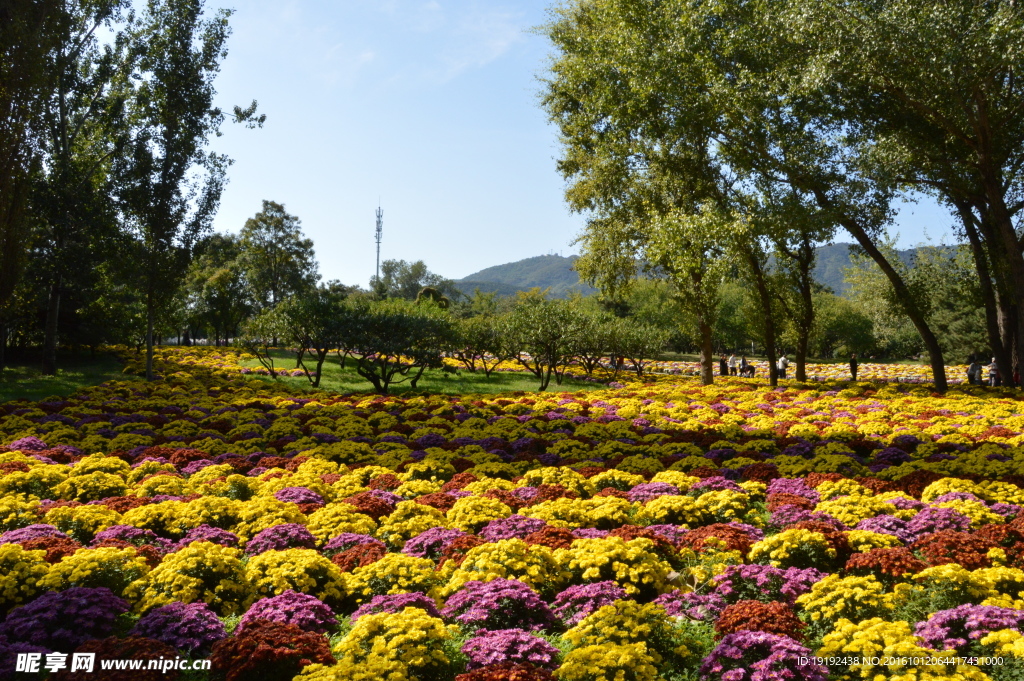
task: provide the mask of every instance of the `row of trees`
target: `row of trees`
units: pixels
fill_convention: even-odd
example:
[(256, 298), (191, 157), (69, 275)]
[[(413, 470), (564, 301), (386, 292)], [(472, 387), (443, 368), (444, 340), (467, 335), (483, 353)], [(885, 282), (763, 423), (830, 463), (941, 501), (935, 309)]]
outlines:
[[(893, 200), (912, 191), (933, 195), (949, 207), (965, 244), (984, 318), (986, 341), (1004, 378), (1024, 361), (1024, 256), (1016, 224), (1023, 207), (1020, 172), (1024, 165), (1024, 113), (1019, 73), (1024, 53), (1024, 12), (1018, 3), (963, 0), (925, 4), (904, 0), (836, 5), (807, 0), (699, 3), (682, 0), (610, 0), (562, 4), (545, 30), (556, 49), (543, 104), (560, 131), (564, 150), (559, 165), (568, 182), (569, 206), (587, 215), (582, 272), (609, 290), (637, 276), (638, 266), (671, 282), (698, 324), (706, 381), (711, 381), (711, 330), (719, 307), (717, 293), (730, 267), (739, 264), (763, 311), (767, 354), (774, 361), (775, 321), (783, 310), (806, 331), (813, 310), (804, 257), (811, 244), (830, 240), (836, 230), (845, 230), (883, 274), (901, 315), (913, 325), (928, 355), (937, 390), (946, 389), (945, 364), (932, 292), (916, 283), (884, 248)], [(774, 295), (764, 265), (771, 259), (794, 277), (782, 296)]]
[(615, 369), (625, 368), (625, 364), (642, 376), (650, 360), (664, 348), (668, 334), (658, 327), (609, 316), (582, 299), (548, 300), (539, 292), (520, 295), (507, 313), (460, 317), (436, 298), (422, 296), (415, 302), (399, 298), (381, 299), (368, 295), (348, 295), (325, 285), (287, 300), (254, 316), (246, 325), (240, 341), (275, 378), (280, 373), (272, 350), (282, 344), (295, 348), (296, 362), (314, 387), (319, 387), (324, 365), (333, 351), (342, 367), (352, 361), (358, 374), (371, 383), (378, 392), (386, 394), (391, 386), (408, 381), (414, 389), (426, 368), (440, 368), (444, 357), (454, 357), (469, 371), (482, 371), (489, 377), (501, 362), (514, 361), (538, 377), (540, 390), (546, 390), (553, 378), (560, 385), (571, 363), (578, 362), (589, 376), (607, 355), (617, 358)]
[[(230, 159), (209, 149), (208, 141), (219, 133), (227, 115), (214, 104), (214, 81), (226, 52), (230, 11), (205, 12), (203, 0), (148, 0), (143, 4), (123, 0), (3, 0), (0, 5), (0, 335), (1, 349), (19, 317), (39, 312), (44, 371), (54, 374), (60, 327), (71, 315), (78, 318), (82, 336), (97, 335), (125, 309), (140, 317), (148, 348), (147, 373), (152, 377), (152, 349), (155, 327), (180, 289), (195, 249), (216, 214)], [(264, 123), (254, 103), (245, 109), (235, 107), (233, 120), (254, 127)], [(122, 305), (137, 298), (139, 306)]]

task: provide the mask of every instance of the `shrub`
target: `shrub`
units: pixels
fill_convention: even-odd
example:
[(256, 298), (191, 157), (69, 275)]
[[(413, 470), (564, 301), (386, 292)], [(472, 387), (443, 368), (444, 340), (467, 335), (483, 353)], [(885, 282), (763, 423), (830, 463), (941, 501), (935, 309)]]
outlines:
[(200, 601), (204, 602), (219, 615), (224, 616), (238, 614), (249, 593), (248, 584), (240, 560), (240, 550), (205, 542), (196, 542), (164, 558), (161, 563), (143, 578), (129, 585), (125, 592), (126, 597), (133, 601), (137, 611), (144, 613), (153, 608), (169, 604), (174, 601), (189, 603)]
[(44, 647), (49, 651), (73, 650), (87, 640), (106, 637), (112, 632), (119, 616), (128, 611), (130, 606), (128, 602), (115, 596), (109, 589), (75, 587), (59, 592), (46, 592), (29, 604), (12, 609), (0, 627), (0, 635), (13, 642), (21, 642)]
[(288, 590), (278, 595), (261, 599), (252, 604), (242, 617), (235, 632), (238, 636), (254, 620), (266, 620), (294, 625), (305, 631), (317, 633), (324, 633), (334, 629), (337, 623), (332, 609), (319, 599), (311, 595)]
[(615, 582), (611, 580), (587, 584), (571, 586), (559, 593), (552, 605), (552, 609), (556, 616), (567, 626), (573, 626), (598, 609), (607, 605), (611, 605), (617, 601), (628, 598), (626, 591)]
[(570, 581), (577, 584), (610, 580), (614, 581), (622, 587), (632, 596), (644, 599), (653, 598), (666, 590), (671, 566), (652, 551), (654, 542), (642, 538), (626, 542), (616, 536), (602, 539), (581, 539), (574, 542), (571, 548), (556, 551), (555, 560), (563, 570), (571, 574)]
[(806, 625), (798, 619), (789, 605), (775, 601), (766, 603), (755, 600), (742, 600), (725, 607), (715, 623), (714, 628), (719, 638), (743, 630), (758, 631), (785, 636), (798, 641), (803, 639), (802, 631)]
[(503, 663), (526, 663), (543, 668), (553, 668), (557, 666), (556, 658), (560, 651), (543, 639), (529, 634), (520, 629), (513, 628), (483, 632), (477, 636), (468, 640), (462, 647), (462, 651), (469, 659), (467, 671), (487, 665)]
[(282, 594), (290, 590), (311, 595), (331, 605), (339, 605), (345, 595), (345, 584), (341, 571), (329, 559), (310, 549), (295, 548), (283, 550), (270, 550), (249, 559), (245, 567), (245, 575), (255, 597), (263, 597)]
[[(124, 638), (112, 637), (99, 640), (86, 641), (75, 649), (74, 653), (93, 653), (99, 660), (122, 659), (144, 660), (141, 670), (106, 670), (102, 672), (103, 681), (157, 681), (180, 679), (181, 673), (177, 670), (146, 669), (149, 660), (175, 659), (177, 651), (169, 645), (153, 638), (132, 635)], [(68, 681), (82, 677), (80, 673), (71, 673), (67, 668), (49, 677), (55, 681)]]
[(154, 609), (139, 619), (130, 634), (158, 640), (185, 654), (193, 656), (205, 656), (213, 644), (227, 636), (223, 623), (216, 616), (204, 603), (185, 604), (180, 602), (175, 602)]
[(489, 582), (469, 581), (457, 592), (448, 598), (446, 606), (441, 612), (442, 617), (455, 621), (471, 629), (501, 630), (516, 627), (529, 631), (551, 629), (557, 620), (545, 602), (528, 586), (516, 580), (496, 579)]
[(265, 620), (252, 620), (241, 635), (226, 638), (214, 644), (211, 656), (211, 667), (215, 675), (224, 677), (228, 681), (244, 681), (255, 678), (267, 681), (290, 681), (307, 666), (313, 663), (333, 665), (334, 659), (327, 641), (322, 635), (304, 631), (295, 625)]
[(62, 559), (59, 563), (52, 566), (48, 574), (40, 580), (39, 586), (47, 590), (62, 590), (72, 587), (107, 588), (117, 595), (121, 597), (128, 585), (134, 581), (143, 578), (149, 571), (149, 567), (143, 558), (139, 557), (135, 548), (107, 548), (82, 549)]
[(19, 544), (0, 544), (0, 611), (5, 611), (29, 600), (45, 588), (41, 583), (51, 568), (45, 560), (46, 553), (41, 550), (27, 551)]
[[(443, 622), (419, 608), (408, 607), (400, 612), (368, 615), (360, 618), (349, 633), (335, 646), (334, 651), (339, 657), (339, 664), (328, 672), (331, 676), (308, 676), (309, 680), (329, 679), (361, 681), (374, 681), (384, 678), (438, 678), (451, 662), (444, 649), (451, 636)], [(300, 677), (302, 681), (307, 681), (307, 677)]]
[(794, 681), (826, 681), (829, 669), (815, 662), (811, 651), (796, 641), (786, 636), (749, 631), (739, 631), (726, 635), (703, 661), (699, 671), (701, 678), (716, 681), (769, 681), (782, 678)]

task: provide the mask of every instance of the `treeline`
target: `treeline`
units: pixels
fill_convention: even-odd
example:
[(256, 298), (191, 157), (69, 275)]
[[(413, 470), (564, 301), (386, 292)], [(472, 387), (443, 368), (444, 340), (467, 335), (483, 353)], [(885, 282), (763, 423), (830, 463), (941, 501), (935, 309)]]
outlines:
[[(936, 390), (946, 390), (944, 334), (958, 326), (949, 309), (939, 309), (933, 289), (903, 266), (886, 245), (896, 201), (923, 192), (947, 207), (974, 284), (960, 296), (975, 295), (982, 318), (973, 315), (1006, 385), (1024, 362), (1024, 254), (1020, 230), (1024, 117), (1022, 81), (1014, 76), (1024, 67), (1024, 13), (1018, 3), (957, 0), (936, 4), (886, 0), (842, 11), (816, 0), (693, 3), (682, 0), (609, 0), (599, 3), (566, 3), (556, 8), (543, 30), (555, 49), (544, 83), (543, 104), (564, 145), (558, 161), (570, 208), (587, 217), (579, 266), (587, 281), (609, 289), (637, 276), (637, 261), (668, 280), (698, 323), (705, 381), (712, 381), (713, 326), (721, 309), (720, 286), (738, 264), (757, 299), (769, 358), (775, 363), (778, 319), (803, 313), (784, 309), (762, 275), (772, 259), (783, 269), (798, 266), (805, 243), (828, 243), (844, 231), (886, 279), (877, 307), (897, 306), (898, 317), (915, 331), (931, 365)], [(876, 323), (892, 323), (872, 310)]]
[(664, 348), (669, 333), (653, 325), (615, 317), (594, 305), (594, 299), (577, 298), (549, 300), (540, 290), (521, 294), (514, 299), (496, 300), (493, 294), (477, 294), (456, 309), (436, 288), (422, 287), (415, 300), (384, 298), (365, 293), (349, 294), (323, 285), (306, 294), (293, 297), (256, 315), (246, 325), (239, 343), (256, 355), (273, 377), (280, 373), (273, 351), (282, 345), (295, 349), (295, 366), (301, 368), (314, 388), (320, 385), (324, 363), (334, 354), (343, 367), (348, 363), (379, 392), (386, 394), (392, 385), (408, 382), (414, 389), (426, 368), (442, 368), (444, 356), (455, 358), (469, 371), (483, 371), (488, 377), (504, 362), (511, 362), (535, 375), (543, 392), (553, 380), (560, 385), (571, 365), (577, 364), (588, 377), (603, 363), (617, 370), (631, 370), (642, 376), (653, 358)]
[(1, 0), (0, 11), (0, 347), (36, 345), (42, 348), (44, 371), (55, 374), (57, 348), (62, 342), (88, 345), (141, 334), (149, 347), (147, 373), (152, 376), (152, 344), (160, 322), (172, 316), (192, 260), (216, 213), (231, 160), (208, 147), (228, 118), (251, 127), (261, 126), (265, 117), (256, 115), (256, 102), (229, 115), (216, 106), (214, 82), (226, 52), (230, 11), (205, 12), (204, 0)]

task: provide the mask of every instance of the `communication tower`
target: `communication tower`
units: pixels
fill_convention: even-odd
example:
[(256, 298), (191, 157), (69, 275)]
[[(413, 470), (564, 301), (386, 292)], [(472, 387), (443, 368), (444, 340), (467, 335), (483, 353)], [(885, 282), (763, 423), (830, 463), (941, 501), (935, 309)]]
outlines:
[(380, 248), (382, 239), (383, 225), (383, 212), (379, 205), (376, 214), (376, 223), (375, 238), (377, 250), (376, 255), (376, 279), (379, 280), (380, 256)]

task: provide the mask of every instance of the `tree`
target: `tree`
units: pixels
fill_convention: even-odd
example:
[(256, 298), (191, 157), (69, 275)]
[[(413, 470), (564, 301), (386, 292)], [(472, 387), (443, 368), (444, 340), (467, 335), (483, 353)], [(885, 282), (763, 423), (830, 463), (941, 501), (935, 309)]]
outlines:
[(250, 288), (250, 294), (260, 309), (273, 307), (286, 298), (312, 290), (320, 278), (312, 241), (303, 235), (299, 218), (286, 212), (282, 204), (264, 200), (262, 210), (253, 217), (247, 220), (241, 231), (241, 265)]
[(278, 374), (271, 349), (276, 345), (276, 339), (284, 336), (288, 333), (288, 329), (279, 311), (274, 308), (269, 308), (258, 313), (246, 321), (243, 326), (240, 344), (247, 351), (255, 356), (268, 371), (271, 377), (276, 379)]
[(362, 354), (356, 358), (356, 371), (372, 384), (377, 393), (387, 394), (393, 385), (409, 381), (411, 387), (415, 389), (418, 381), (426, 368), (438, 368), (442, 366), (442, 352), (449, 350), (455, 341), (452, 320), (446, 311), (431, 305), (418, 305), (401, 299), (370, 302), (365, 318), (355, 333), (354, 342)]
[(429, 288), (450, 300), (458, 300), (462, 295), (453, 281), (431, 272), (422, 260), (410, 263), (403, 260), (386, 260), (381, 263), (381, 276), (371, 278), (371, 290), (379, 290), (384, 297), (416, 300), (424, 288)]
[(470, 371), (476, 372), (478, 364), (488, 378), (498, 365), (512, 358), (518, 354), (509, 338), (503, 333), (502, 320), (492, 315), (482, 315), (458, 320), (456, 327), (456, 342), (453, 347), (453, 356)]
[[(29, 225), (27, 206), (31, 177), (39, 159), (39, 139), (45, 132), (39, 124), (49, 91), (48, 66), (59, 43), (62, 12), (57, 0), (0, 0), (0, 313), (4, 310), (17, 284), (28, 243)], [(6, 329), (0, 314), (0, 337), (6, 343)]]
[(515, 359), (540, 380), (539, 391), (546, 390), (554, 373), (569, 362), (577, 353), (576, 343), (583, 329), (582, 315), (566, 300), (547, 300), (537, 296), (522, 296), (519, 302), (505, 320), (504, 333), (511, 337), (514, 345), (518, 350)]
[(650, 361), (654, 359), (663, 351), (669, 336), (668, 332), (650, 324), (637, 324), (634, 320), (617, 319), (609, 323), (609, 329), (607, 333), (613, 357), (623, 357), (629, 361), (638, 377), (642, 377), (647, 369)]
[[(119, 204), (124, 219), (136, 235), (141, 247), (140, 274), (146, 294), (147, 326), (146, 379), (153, 379), (153, 332), (159, 310), (180, 288), (197, 240), (210, 229), (226, 178), (227, 157), (206, 151), (209, 138), (218, 133), (225, 116), (213, 103), (215, 92), (213, 83), (226, 52), (229, 11), (221, 10), (211, 18), (203, 18), (204, 0), (150, 0), (133, 30), (133, 47), (142, 75), (134, 73), (120, 84), (130, 93), (127, 99), (132, 136), (124, 152), (115, 156)], [(255, 103), (248, 109), (235, 108), (235, 121), (263, 122), (254, 118)]]
[(806, 48), (808, 69), (829, 83), (834, 105), (857, 136), (871, 142), (870, 173), (888, 175), (906, 186), (940, 197), (960, 221), (962, 236), (967, 238), (985, 312), (985, 327), (1001, 376), (1013, 376), (1012, 367), (1024, 364), (1024, 256), (1018, 224), (1024, 205), (1024, 113), (1020, 105), (1024, 90), (1018, 75), (1024, 65), (1024, 14), (1015, 2), (979, 2), (956, 0), (940, 3), (916, 3), (905, 0), (853, 4), (836, 10), (805, 0), (795, 3), (790, 34)]
[[(559, 167), (573, 182), (567, 193), (571, 206), (595, 212), (622, 225), (635, 220), (644, 201), (663, 216), (673, 211), (696, 214), (693, 204), (712, 201), (719, 211), (730, 210), (731, 191), (764, 184), (783, 184), (812, 199), (828, 220), (845, 228), (880, 267), (904, 301), (908, 314), (928, 349), (937, 391), (946, 389), (942, 351), (914, 296), (876, 244), (891, 216), (890, 204), (899, 183), (890, 176), (865, 174), (870, 146), (852, 133), (834, 101), (832, 83), (810, 64), (807, 35), (802, 43), (793, 39), (786, 2), (747, 3), (734, 0), (721, 3), (690, 3), (683, 0), (608, 0), (598, 3), (569, 3), (556, 10), (555, 20), (544, 29), (558, 50), (543, 102), (562, 132), (565, 152)], [(635, 228), (610, 241), (603, 251), (610, 265), (625, 259), (644, 234)]]
[(737, 218), (733, 215), (723, 214), (710, 204), (705, 204), (697, 214), (677, 213), (656, 220), (650, 232), (650, 243), (645, 252), (649, 260), (663, 270), (672, 283), (683, 306), (696, 321), (698, 331), (702, 384), (707, 385), (713, 384), (714, 366), (712, 334), (719, 310), (719, 290), (729, 267), (726, 250), (721, 246), (721, 234), (732, 230), (731, 224)]
[(240, 262), (241, 246), (239, 236), (214, 234), (202, 240), (196, 249), (197, 254), (190, 267), (185, 281), (193, 320), (204, 327), (213, 331), (215, 344), (219, 346), (222, 338), (227, 342), (228, 337), (236, 336), (240, 323), (254, 311), (248, 295), (248, 288)]
[[(277, 309), (283, 324), (287, 328), (289, 340), (300, 348), (298, 364), (314, 388), (320, 387), (323, 365), (331, 349), (341, 346), (340, 337), (344, 328), (341, 321), (344, 317), (344, 300), (338, 293), (325, 286), (321, 286), (312, 292), (301, 296), (295, 296), (282, 302)], [(312, 372), (303, 360), (306, 354), (313, 355), (315, 364)]]
[[(48, 55), (46, 66), (48, 81), (40, 118), (45, 133), (38, 138), (43, 162), (34, 179), (31, 202), (38, 233), (35, 241), (36, 263), (48, 286), (43, 345), (43, 372), (49, 374), (56, 373), (56, 353), (62, 298), (67, 291), (79, 291), (90, 287), (91, 264), (103, 259), (103, 244), (114, 237), (118, 229), (113, 209), (110, 164), (129, 134), (124, 109), (126, 94), (116, 83), (138, 66), (137, 52), (129, 49), (129, 18), (124, 16), (125, 0), (99, 0), (95, 2), (62, 2), (57, 23), (58, 47)], [(101, 29), (113, 32), (113, 39), (101, 47), (97, 34)]]

